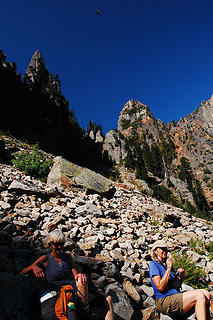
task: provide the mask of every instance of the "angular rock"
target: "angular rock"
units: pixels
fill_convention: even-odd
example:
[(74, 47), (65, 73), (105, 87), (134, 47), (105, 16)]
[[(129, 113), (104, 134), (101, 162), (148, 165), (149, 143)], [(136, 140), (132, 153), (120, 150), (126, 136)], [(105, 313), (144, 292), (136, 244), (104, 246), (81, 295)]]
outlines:
[(159, 313), (157, 312), (155, 307), (151, 306), (151, 307), (144, 309), (141, 311), (142, 315), (142, 319), (145, 320), (158, 320), (162, 318), (159, 317)]
[(105, 292), (106, 294), (111, 296), (112, 297), (113, 309), (116, 317), (121, 320), (131, 320), (133, 316), (134, 312), (133, 308), (131, 305), (129, 300), (127, 296), (117, 283), (113, 284), (111, 284), (106, 287)]
[(14, 191), (22, 193), (35, 194), (39, 193), (43, 193), (45, 192), (41, 190), (36, 187), (31, 183), (26, 181), (25, 182), (14, 180), (10, 185), (8, 188), (8, 190)]
[(96, 192), (100, 194), (104, 194), (111, 193), (114, 188), (112, 182), (99, 174), (86, 168), (83, 168), (72, 163), (67, 161), (60, 157), (56, 157), (54, 160), (54, 164), (49, 174), (48, 178), (47, 183), (52, 186), (62, 187), (68, 190), (75, 186), (79, 186), (91, 191)]
[(123, 286), (129, 296), (137, 303), (139, 303), (141, 299), (140, 295), (139, 294), (135, 288), (130, 281), (124, 281)]

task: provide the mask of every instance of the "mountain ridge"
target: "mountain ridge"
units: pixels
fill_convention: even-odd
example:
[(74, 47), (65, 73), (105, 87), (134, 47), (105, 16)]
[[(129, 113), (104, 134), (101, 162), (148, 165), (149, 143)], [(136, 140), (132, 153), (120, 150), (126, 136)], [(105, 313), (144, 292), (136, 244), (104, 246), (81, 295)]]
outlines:
[[(163, 123), (160, 119), (156, 119), (147, 105), (137, 100), (129, 100), (124, 106), (119, 116), (117, 130), (110, 130), (103, 139), (101, 131), (85, 133), (78, 124), (73, 111), (69, 107), (69, 103), (63, 95), (60, 88), (60, 80), (58, 75), (53, 76), (46, 68), (44, 61), (39, 51), (36, 51), (32, 58), (22, 81), (20, 75), (16, 73), (16, 67), (14, 63), (8, 63), (5, 56), (1, 50), (0, 55), (0, 79), (3, 84), (1, 101), (2, 111), (0, 122), (0, 129), (13, 135), (18, 138), (25, 139), (32, 143), (39, 143), (41, 149), (56, 155), (60, 155), (73, 162), (99, 172), (109, 177), (111, 174), (114, 179), (119, 179), (123, 182), (132, 182), (139, 185), (139, 190), (159, 199), (182, 207), (186, 210), (199, 215), (203, 212), (211, 217), (212, 213), (213, 179), (213, 96), (208, 100), (202, 102), (200, 106), (189, 115), (175, 122)], [(94, 126), (97, 130), (99, 126)]]

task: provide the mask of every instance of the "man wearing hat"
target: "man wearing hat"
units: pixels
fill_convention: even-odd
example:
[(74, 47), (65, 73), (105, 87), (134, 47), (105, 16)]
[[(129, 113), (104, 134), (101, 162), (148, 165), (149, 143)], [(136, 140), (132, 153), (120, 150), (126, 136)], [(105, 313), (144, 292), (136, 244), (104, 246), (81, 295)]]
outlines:
[(168, 250), (168, 243), (162, 240), (157, 240), (153, 245), (151, 252), (151, 256), (153, 260), (149, 265), (149, 272), (152, 286), (154, 290), (156, 307), (158, 311), (171, 316), (182, 315), (188, 312), (193, 308), (195, 308), (195, 313), (197, 320), (207, 320), (207, 310), (206, 306), (209, 302), (211, 298), (210, 294), (207, 290), (203, 289), (199, 289), (191, 291), (180, 293), (179, 288), (175, 285), (178, 279), (181, 284), (184, 279), (184, 269), (180, 268), (176, 272), (173, 267), (173, 259), (167, 256)]

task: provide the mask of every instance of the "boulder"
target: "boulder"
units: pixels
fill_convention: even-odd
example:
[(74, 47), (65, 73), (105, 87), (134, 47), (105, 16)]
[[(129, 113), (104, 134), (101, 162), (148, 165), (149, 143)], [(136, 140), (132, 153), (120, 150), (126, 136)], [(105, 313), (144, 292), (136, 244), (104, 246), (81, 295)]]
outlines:
[(79, 186), (90, 191), (95, 192), (99, 194), (108, 194), (113, 193), (114, 187), (111, 181), (97, 173), (86, 168), (81, 167), (74, 164), (66, 160), (61, 157), (55, 157), (54, 160), (54, 164), (48, 176), (47, 183), (49, 185), (63, 188), (69, 190), (74, 187), (78, 187)]
[(119, 283), (114, 283), (109, 285), (105, 288), (105, 292), (106, 294), (111, 296), (112, 298), (113, 308), (115, 315), (115, 320), (132, 320), (133, 318), (134, 311), (129, 300), (129, 299), (122, 289), (118, 284)]

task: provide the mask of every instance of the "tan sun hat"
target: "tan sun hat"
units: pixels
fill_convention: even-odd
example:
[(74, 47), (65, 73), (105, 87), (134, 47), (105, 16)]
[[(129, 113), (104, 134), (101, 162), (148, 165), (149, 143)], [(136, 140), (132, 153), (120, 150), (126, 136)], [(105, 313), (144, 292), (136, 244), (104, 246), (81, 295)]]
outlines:
[(168, 243), (167, 243), (163, 240), (157, 240), (153, 245), (150, 251), (150, 255), (152, 259), (152, 260), (156, 260), (157, 262), (157, 258), (155, 250), (158, 248), (167, 248), (169, 247)]
[(152, 252), (153, 251), (158, 248), (168, 248), (169, 244), (168, 246), (168, 242), (167, 244), (164, 240), (158, 240), (153, 244), (152, 248)]

